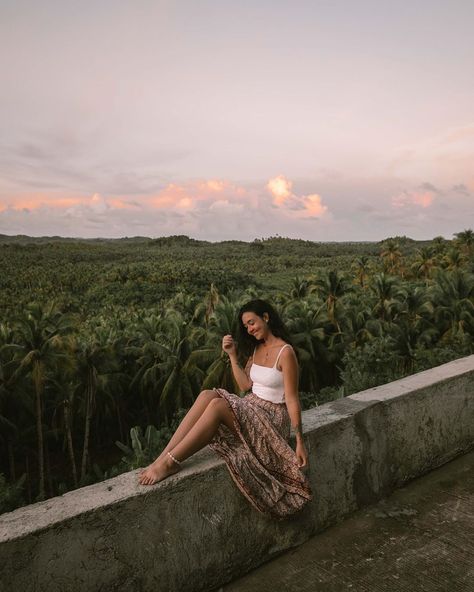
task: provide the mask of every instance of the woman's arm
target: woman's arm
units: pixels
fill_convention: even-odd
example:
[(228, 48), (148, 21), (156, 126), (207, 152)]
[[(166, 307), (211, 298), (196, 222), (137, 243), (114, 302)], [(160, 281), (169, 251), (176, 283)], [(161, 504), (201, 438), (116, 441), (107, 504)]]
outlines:
[(229, 356), (234, 377), (241, 391), (246, 391), (250, 389), (253, 383), (250, 379), (249, 373), (252, 359), (251, 355), (249, 358), (244, 369), (239, 365), (235, 344), (231, 335), (227, 335), (223, 337), (222, 346), (224, 350)]
[(308, 461), (307, 454), (303, 439), (302, 431), (301, 408), (298, 391), (298, 363), (293, 348), (285, 348), (280, 357), (280, 363), (283, 373), (285, 400), (292, 427), (296, 436), (296, 453), (301, 467), (307, 466)]
[(249, 373), (250, 366), (252, 361), (252, 357), (249, 358), (244, 369), (239, 365), (236, 354), (235, 356), (229, 356), (231, 360), (231, 365), (234, 377), (241, 391), (248, 391), (252, 387), (253, 381), (250, 380)]

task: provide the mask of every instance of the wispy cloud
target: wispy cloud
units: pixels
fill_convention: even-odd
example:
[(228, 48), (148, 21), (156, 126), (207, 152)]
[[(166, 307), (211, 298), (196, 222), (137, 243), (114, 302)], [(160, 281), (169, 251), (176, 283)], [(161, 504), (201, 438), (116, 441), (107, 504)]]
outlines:
[(454, 192), (459, 193), (466, 196), (470, 195), (470, 193), (466, 185), (462, 183), (461, 183), (453, 186), (452, 189)]
[(450, 127), (434, 134), (419, 137), (416, 141), (409, 145), (401, 146), (386, 166), (386, 172), (391, 176), (410, 178), (414, 180), (424, 176), (428, 176), (435, 179), (437, 184), (454, 184), (472, 174), (472, 165), (474, 158), (474, 124), (470, 123), (464, 126)]
[(416, 207), (427, 208), (432, 206), (437, 190), (429, 184), (424, 185), (428, 185), (429, 189), (421, 185), (418, 189), (412, 190), (406, 190), (393, 197), (391, 201), (393, 207), (398, 208), (405, 208)]
[(445, 136), (442, 141), (448, 144), (460, 142), (467, 140), (474, 140), (474, 123), (472, 123), (467, 125), (456, 128), (447, 132)]

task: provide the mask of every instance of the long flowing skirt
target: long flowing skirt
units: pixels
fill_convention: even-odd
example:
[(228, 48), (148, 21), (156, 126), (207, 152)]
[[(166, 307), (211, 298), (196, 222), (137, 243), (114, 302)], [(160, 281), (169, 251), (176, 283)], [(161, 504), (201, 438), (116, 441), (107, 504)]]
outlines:
[(234, 426), (239, 436), (237, 437), (222, 423), (208, 446), (225, 460), (231, 476), (242, 493), (257, 510), (278, 519), (284, 519), (298, 511), (312, 498), (309, 480), (298, 466), (296, 454), (289, 444), (290, 430), (290, 419), (285, 403), (275, 403), (262, 399), (252, 392), (242, 398), (222, 388), (212, 389), (229, 404), (234, 416)]

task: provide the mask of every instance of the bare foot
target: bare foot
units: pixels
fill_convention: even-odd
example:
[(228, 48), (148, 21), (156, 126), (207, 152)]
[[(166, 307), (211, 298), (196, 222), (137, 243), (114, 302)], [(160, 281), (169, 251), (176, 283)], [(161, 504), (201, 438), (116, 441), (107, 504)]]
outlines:
[(168, 477), (180, 471), (180, 467), (169, 457), (165, 457), (161, 458), (159, 457), (150, 465), (139, 474), (139, 483), (143, 485), (151, 485), (163, 480)]

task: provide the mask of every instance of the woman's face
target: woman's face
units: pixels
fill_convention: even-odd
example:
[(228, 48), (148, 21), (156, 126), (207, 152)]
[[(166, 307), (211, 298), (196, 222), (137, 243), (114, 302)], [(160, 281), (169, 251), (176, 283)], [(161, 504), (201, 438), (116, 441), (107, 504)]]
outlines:
[(263, 318), (252, 312), (243, 312), (241, 319), (242, 323), (247, 332), (258, 340), (265, 339), (270, 331), (267, 322), (269, 317), (267, 313), (263, 313)]

